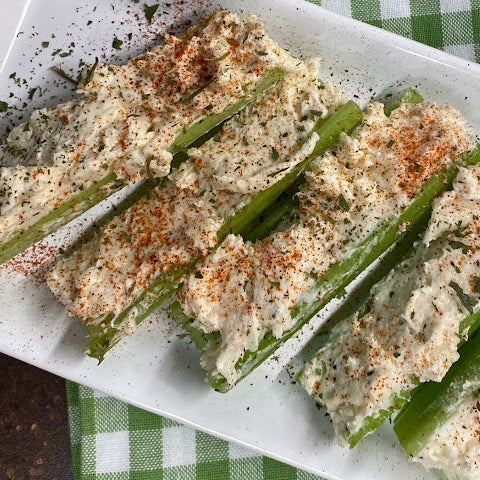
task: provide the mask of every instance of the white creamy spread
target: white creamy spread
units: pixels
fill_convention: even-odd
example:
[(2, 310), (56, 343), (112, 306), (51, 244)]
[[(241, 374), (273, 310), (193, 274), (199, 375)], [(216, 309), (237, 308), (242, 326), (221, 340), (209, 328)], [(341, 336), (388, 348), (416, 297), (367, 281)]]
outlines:
[(188, 159), (150, 194), (110, 222), (97, 240), (73, 256), (60, 261), (49, 276), (48, 285), (58, 298), (67, 305), (69, 314), (91, 323), (104, 314), (117, 315), (139, 295), (159, 274), (177, 266), (186, 266), (199, 255), (206, 255), (217, 243), (217, 232), (227, 217), (249, 202), (252, 194), (264, 190), (284, 176), (291, 168), (310, 154), (318, 138), (312, 130), (318, 120), (337, 109), (344, 101), (342, 96), (328, 84), (320, 83), (318, 79), (318, 61), (314, 59), (301, 63), (285, 53), (285, 61), (279, 65), (287, 72), (283, 81), (244, 111), (227, 122), (219, 133), (201, 146), (190, 150)]
[(255, 350), (260, 340), (270, 331), (277, 338), (294, 325), (290, 313), (293, 307), (303, 300), (308, 300), (308, 295), (316, 279), (326, 271), (331, 264), (342, 259), (382, 222), (408, 205), (429, 176), (458, 154), (472, 147), (472, 138), (459, 113), (448, 107), (440, 107), (430, 103), (418, 105), (403, 105), (389, 117), (385, 116), (382, 104), (369, 105), (363, 124), (353, 137), (343, 136), (338, 148), (318, 159), (307, 174), (307, 182), (299, 196), (301, 203), (292, 225), (254, 244), (244, 243), (241, 238), (229, 237), (215, 253), (199, 264), (196, 274), (188, 276), (180, 293), (180, 300), (185, 314), (194, 318), (194, 325), (206, 332), (219, 331), (223, 340), (215, 352), (207, 352), (202, 359), (206, 370), (221, 373), (232, 385), (236, 379), (235, 364), (246, 350)]
[(57, 107), (34, 112), (28, 122), (13, 129), (0, 149), (0, 239), (7, 238), (16, 231), (24, 231), (37, 220), (39, 215), (49, 211), (62, 201), (83, 190), (113, 171), (120, 178), (133, 182), (144, 176), (147, 160), (155, 177), (169, 174), (172, 155), (169, 150), (175, 139), (187, 126), (211, 114), (218, 113), (245, 95), (244, 88), (251, 89), (266, 70), (281, 65), (286, 67), (294, 65), (298, 62), (266, 36), (263, 25), (253, 16), (243, 19), (222, 9), (182, 37), (166, 36), (164, 44), (120, 66), (99, 64), (86, 71), (78, 89), (79, 97)]
[(446, 192), (435, 201), (433, 214), (423, 240), (423, 244), (417, 245), (415, 253), (373, 288), (368, 313), (345, 320), (334, 327), (327, 343), (306, 366), (300, 382), (312, 396), (325, 407), (331, 418), (336, 432), (340, 437), (358, 432), (367, 417), (377, 417), (382, 410), (393, 411), (395, 397), (414, 387), (417, 381), (440, 381), (458, 357), (457, 347), (460, 339), (462, 320), (480, 308), (480, 220), (480, 167), (461, 169), (454, 183), (452, 191)]
[(435, 433), (421, 452), (411, 460), (421, 463), (427, 469), (440, 469), (449, 480), (478, 480), (480, 476), (480, 404), (477, 396), (466, 401), (457, 409), (456, 414), (447, 421)]

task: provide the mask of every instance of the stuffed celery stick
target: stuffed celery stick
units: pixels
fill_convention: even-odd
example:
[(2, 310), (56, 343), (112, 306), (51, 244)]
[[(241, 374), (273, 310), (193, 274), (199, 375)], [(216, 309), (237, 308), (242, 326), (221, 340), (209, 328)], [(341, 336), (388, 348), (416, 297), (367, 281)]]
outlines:
[[(451, 367), (441, 382), (429, 382), (422, 385), (416, 390), (408, 404), (399, 412), (394, 421), (394, 429), (402, 446), (410, 461), (419, 462), (425, 467), (442, 471), (449, 480), (474, 480), (480, 477), (480, 437), (479, 433), (480, 417), (480, 336), (478, 332), (459, 349), (459, 358)], [(480, 317), (478, 312), (472, 315)]]
[(177, 285), (180, 277), (186, 273), (199, 257), (207, 255), (222, 237), (222, 228), (236, 228), (236, 213), (246, 226), (270, 203), (302, 173), (310, 155), (321, 145), (323, 149), (333, 144), (342, 131), (351, 129), (361, 118), (361, 110), (352, 102), (345, 102), (342, 96), (329, 85), (318, 81), (318, 63), (316, 59), (300, 62), (284, 52), (284, 79), (255, 103), (225, 124), (219, 133), (199, 147), (190, 149), (188, 158), (151, 192), (115, 218), (96, 236), (78, 251), (60, 261), (49, 276), (48, 283), (52, 291), (67, 307), (69, 315), (79, 317), (90, 326), (90, 338), (87, 350), (88, 354), (101, 360), (109, 349), (122, 338), (135, 330), (135, 326), (170, 295)]
[(14, 128), (0, 148), (0, 264), (57, 229), (127, 184), (141, 181), (149, 176), (160, 177), (168, 175), (173, 155), (188, 148), (194, 141), (246, 106), (257, 95), (281, 79), (283, 72), (278, 68), (286, 55), (265, 34), (263, 27), (254, 17), (242, 18), (221, 9), (181, 37), (167, 36), (165, 44), (120, 66), (96, 63), (86, 71), (79, 84), (78, 98), (59, 106), (34, 112), (27, 123)]
[[(307, 364), (298, 379), (309, 393), (330, 414), (336, 434), (353, 446), (366, 435), (378, 428), (391, 414), (405, 403), (419, 382), (440, 381), (458, 357), (457, 348), (478, 326), (480, 305), (480, 223), (478, 213), (480, 209), (480, 166), (460, 167), (452, 188), (434, 201), (432, 214), (427, 228), (411, 255), (374, 286), (367, 302), (352, 318), (348, 318), (333, 327), (325, 344)], [(480, 161), (480, 149), (463, 158), (466, 164)]]
[(226, 391), (247, 375), (304, 325), (315, 313), (334, 297), (342, 294), (347, 284), (411, 228), (430, 207), (432, 199), (446, 187), (456, 168), (454, 163), (460, 155), (473, 147), (473, 136), (457, 111), (425, 102), (418, 104), (404, 104), (387, 117), (381, 104), (373, 104), (368, 107), (363, 123), (351, 137), (345, 135), (335, 150), (321, 156), (311, 165), (298, 198), (300, 203), (291, 222), (279, 227), (279, 231), (255, 243), (245, 242), (240, 236), (229, 235), (215, 252), (197, 265), (194, 272), (186, 277), (172, 309), (173, 316), (197, 342), (203, 352), (201, 361), (211, 385), (219, 391)]

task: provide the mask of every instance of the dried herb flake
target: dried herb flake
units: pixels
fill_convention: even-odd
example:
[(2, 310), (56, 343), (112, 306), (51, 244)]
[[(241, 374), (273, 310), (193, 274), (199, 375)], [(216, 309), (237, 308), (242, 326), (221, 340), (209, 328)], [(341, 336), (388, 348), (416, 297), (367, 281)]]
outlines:
[(153, 18), (159, 7), (159, 4), (155, 4), (150, 6), (146, 4), (144, 4), (144, 10), (146, 18), (149, 23), (151, 23)]
[(348, 212), (350, 209), (350, 207), (347, 201), (343, 195), (341, 193), (338, 200), (339, 201), (339, 205), (343, 210)]
[(467, 310), (470, 314), (473, 314), (473, 308), (477, 303), (477, 299), (474, 298), (464, 293), (463, 289), (461, 287), (458, 283), (451, 281), (448, 285), (454, 290), (462, 304)]
[(112, 47), (117, 50), (119, 50), (121, 49), (124, 42), (123, 41), (119, 39), (115, 36), (112, 43)]
[(271, 147), (271, 159), (275, 161), (279, 159), (279, 153), (276, 149), (275, 147)]

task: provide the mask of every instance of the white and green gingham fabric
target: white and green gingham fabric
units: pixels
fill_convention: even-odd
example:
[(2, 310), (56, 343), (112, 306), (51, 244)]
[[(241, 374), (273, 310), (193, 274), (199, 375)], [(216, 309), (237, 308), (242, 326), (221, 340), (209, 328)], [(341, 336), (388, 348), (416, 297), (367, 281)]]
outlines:
[(94, 390), (69, 382), (67, 386), (74, 473), (75, 480), (286, 480), (318, 480), (317, 476), (299, 470), (258, 454), (234, 443), (230, 443), (119, 401)]
[[(318, 477), (257, 454), (237, 445), (229, 443), (156, 415), (144, 411), (82, 386), (68, 382), (67, 387), (74, 475), (76, 480), (293, 480), (314, 480)], [(315, 3), (335, 12), (379, 27), (443, 50), (449, 53), (480, 63), (480, 0), (431, 0), (425, 1), (403, 0), (311, 0)]]

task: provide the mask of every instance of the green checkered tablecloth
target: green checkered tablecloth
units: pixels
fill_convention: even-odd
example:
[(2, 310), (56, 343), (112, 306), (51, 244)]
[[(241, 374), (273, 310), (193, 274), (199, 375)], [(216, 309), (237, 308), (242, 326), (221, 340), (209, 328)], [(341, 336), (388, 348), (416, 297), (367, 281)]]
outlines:
[(319, 477), (257, 454), (234, 443), (230, 443), (119, 401), (93, 390), (68, 381), (67, 386), (74, 473), (76, 480), (255, 480), (259, 479), (280, 480), (315, 480)]
[[(311, 480), (320, 478), (224, 441), (121, 402), (85, 387), (68, 382), (67, 387), (73, 462), (75, 480), (157, 480), (162, 479), (191, 480), (294, 480)], [(413, 39), (456, 55), (480, 63), (480, 0), (431, 0), (425, 1), (391, 0), (312, 0), (317, 4), (343, 15), (351, 17)]]

